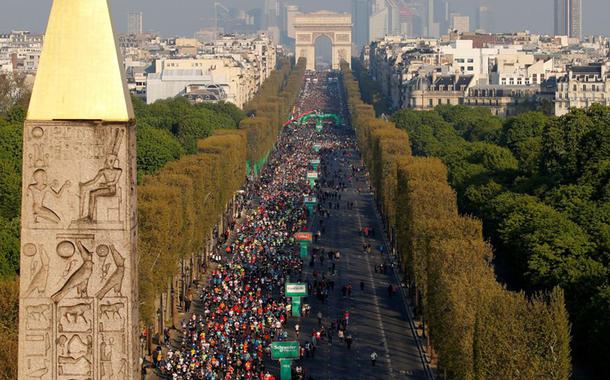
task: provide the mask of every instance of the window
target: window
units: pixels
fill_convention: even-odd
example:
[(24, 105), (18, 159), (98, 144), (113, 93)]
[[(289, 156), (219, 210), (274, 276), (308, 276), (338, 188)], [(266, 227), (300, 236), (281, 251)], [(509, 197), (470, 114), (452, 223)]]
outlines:
[(586, 84), (583, 84), (583, 91), (586, 91), (587, 89), (587, 88)]
[(573, 86), (573, 91), (577, 91), (577, 86), (575, 83)]
[(450, 100), (448, 97), (446, 100), (446, 104), (449, 104), (447, 105), (451, 104)]
[(467, 69), (469, 71), (473, 71), (474, 69), (474, 67), (472, 66), (468, 66)]
[(429, 99), (429, 106), (432, 107), (433, 107), (433, 99)]
[(442, 103), (442, 99), (439, 98), (437, 102), (438, 105), (441, 105)]
[(469, 63), (473, 63), (474, 61), (474, 59), (470, 58), (466, 61)]
[(457, 59), (457, 62), (460, 63), (464, 63), (465, 62), (463, 58), (461, 59)]

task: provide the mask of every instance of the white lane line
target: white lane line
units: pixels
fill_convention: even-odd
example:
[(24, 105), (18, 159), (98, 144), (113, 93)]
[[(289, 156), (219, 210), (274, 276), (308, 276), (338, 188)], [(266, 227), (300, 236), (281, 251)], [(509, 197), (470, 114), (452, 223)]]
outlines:
[[(379, 327), (381, 334), (384, 351), (384, 355), (388, 364), (388, 369), (390, 374), (390, 378), (394, 378), (394, 372), (392, 366), (387, 340), (381, 314), (378, 297), (377, 297), (375, 281), (374, 277), (371, 270), (369, 256), (368, 254), (364, 253), (366, 259), (368, 272), (370, 281), (372, 285), (373, 292), (373, 301), (375, 308), (376, 313), (376, 317)], [(358, 212), (357, 216), (359, 231), (362, 231), (362, 222), (360, 212)], [(362, 244), (366, 243), (365, 242), (364, 238), (361, 234), (360, 239)], [(357, 199), (354, 203), (356, 208), (358, 204), (358, 200)]]

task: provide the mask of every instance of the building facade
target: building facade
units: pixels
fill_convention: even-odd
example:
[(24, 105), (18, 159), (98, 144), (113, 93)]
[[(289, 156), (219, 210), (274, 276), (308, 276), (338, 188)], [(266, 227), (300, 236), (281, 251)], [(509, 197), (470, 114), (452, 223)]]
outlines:
[(566, 36), (557, 37), (536, 35), (523, 32), (507, 34), (452, 33), (445, 39), (387, 36), (363, 48), (362, 61), (372, 79), (378, 83), (382, 94), (389, 100), (390, 107), (394, 110), (402, 108), (429, 109), (440, 104), (460, 104), (473, 107), (486, 107), (496, 115), (510, 115), (527, 110), (542, 108), (549, 111), (554, 107), (555, 113), (561, 115), (567, 113), (570, 108), (585, 108), (595, 103), (608, 104), (610, 87), (608, 83), (610, 42), (607, 38), (592, 38), (579, 42)]
[(555, 95), (555, 114), (559, 116), (563, 115), (569, 112), (570, 108), (587, 108), (593, 104), (600, 104), (610, 106), (610, 63), (596, 63), (583, 66), (573, 66), (568, 68), (568, 73), (557, 80), (557, 87)]

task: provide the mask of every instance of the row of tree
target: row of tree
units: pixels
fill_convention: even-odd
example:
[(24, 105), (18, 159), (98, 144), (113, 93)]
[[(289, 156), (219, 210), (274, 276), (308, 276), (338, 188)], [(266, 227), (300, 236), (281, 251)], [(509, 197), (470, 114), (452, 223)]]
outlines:
[(245, 109), (249, 117), (241, 121), (240, 128), (248, 131), (248, 158), (247, 166), (248, 174), (257, 175), (267, 159), (269, 153), (274, 144), (285, 117), (291, 112), (299, 94), (306, 66), (306, 61), (302, 59), (297, 62), (296, 67), (291, 67), (288, 61), (284, 61), (280, 69), (268, 78), (259, 91), (259, 95), (246, 104)]
[(408, 131), (415, 155), (439, 157), (448, 166), (450, 183), (457, 192), (460, 210), (483, 219), (486, 234), (496, 246), (496, 263), (503, 281), (512, 287), (534, 292), (559, 286), (564, 288), (574, 334), (574, 352), (581, 362), (589, 362), (601, 375), (610, 371), (610, 274), (610, 108), (593, 104), (588, 110), (573, 110), (563, 117), (550, 117), (538, 112), (529, 112), (503, 120), (491, 115), (488, 110), (462, 107), (441, 106), (430, 112), (398, 111), (393, 118), (399, 128)]
[[(199, 262), (213, 230), (218, 223), (233, 196), (243, 186), (249, 167), (256, 176), (264, 163), (279, 134), (282, 124), (298, 95), (306, 62), (300, 62), (295, 66), (288, 60), (283, 60), (279, 68), (273, 72), (247, 107), (246, 112), (249, 116), (242, 118), (240, 113), (235, 113), (235, 117), (227, 121), (231, 128), (212, 128), (211, 136), (204, 139), (197, 138), (196, 153), (185, 155), (180, 159), (166, 164), (152, 175), (144, 176), (138, 189), (138, 211), (139, 223), (138, 251), (140, 274), (140, 293), (141, 317), (146, 324), (154, 322), (161, 295), (168, 290), (179, 271), (179, 265), (185, 261), (193, 263)], [(209, 106), (204, 106), (203, 111), (207, 111)]]
[(509, 291), (497, 282), (491, 262), (493, 256), (492, 247), (483, 239), (482, 224), (478, 219), (458, 214), (456, 195), (447, 182), (447, 168), (439, 159), (412, 157), (408, 134), (392, 122), (377, 119), (373, 107), (362, 102), (359, 87), (347, 65), (342, 65), (343, 81), (352, 121), (365, 162), (370, 171), (379, 204), (402, 261), (418, 313), (422, 318), (424, 329), (438, 357), (439, 368), (451, 379), (568, 379), (570, 375), (570, 329), (562, 291), (558, 289), (531, 297)]

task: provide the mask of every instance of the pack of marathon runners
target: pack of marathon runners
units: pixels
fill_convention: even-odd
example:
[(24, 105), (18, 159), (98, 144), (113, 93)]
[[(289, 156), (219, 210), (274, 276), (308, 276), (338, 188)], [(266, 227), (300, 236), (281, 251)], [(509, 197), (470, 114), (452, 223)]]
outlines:
[[(288, 279), (307, 283), (310, 296), (324, 303), (335, 289), (334, 275), (337, 262), (341, 260), (341, 252), (316, 248), (309, 259), (309, 265), (313, 267), (317, 259), (322, 266), (326, 260), (328, 270), (313, 271), (311, 277), (303, 278), (303, 262), (299, 257), (293, 238), (294, 233), (311, 229), (303, 203), (304, 196), (315, 195), (319, 200), (317, 210), (318, 230), (313, 232), (316, 243), (325, 233), (325, 223), (333, 209), (352, 209), (355, 204), (342, 200), (341, 192), (364, 170), (361, 166), (350, 164), (350, 152), (356, 151), (353, 139), (348, 133), (325, 133), (322, 139), (312, 126), (292, 124), (285, 127), (260, 177), (248, 183), (243, 196), (245, 207), (238, 222), (223, 234), (225, 243), (212, 257), (216, 263), (199, 293), (189, 293), (192, 312), (182, 323), (177, 336), (171, 337), (166, 330), (166, 339), (172, 342), (168, 347), (157, 347), (152, 356), (156, 373), (163, 378), (177, 380), (276, 379), (278, 365), (270, 359), (270, 346), (273, 341), (299, 340), (302, 361), (297, 361), (293, 367), (294, 379), (314, 379), (311, 375), (307, 376), (306, 359), (315, 357), (317, 347), (324, 338), (330, 343), (336, 338), (350, 350), (354, 341), (349, 325), (352, 310), (347, 309), (335, 318), (329, 319), (320, 311), (314, 309), (311, 313), (317, 317), (318, 325), (312, 332), (304, 331), (298, 321), (291, 330), (287, 325), (292, 305), (282, 292)], [(298, 111), (322, 110), (338, 96), (339, 86), (319, 86), (325, 79), (324, 75), (308, 73), (304, 88), (297, 104)], [(319, 156), (322, 160), (321, 174), (318, 186), (311, 190), (306, 178), (310, 160)], [(351, 282), (340, 285), (343, 296), (351, 297), (353, 286)], [(343, 170), (331, 170), (326, 161), (342, 163)], [(304, 303), (302, 309), (303, 316), (309, 315), (311, 305)], [(366, 236), (374, 234), (374, 229), (367, 227), (361, 233)], [(313, 148), (313, 143), (320, 143), (322, 148), (317, 155)], [(370, 357), (373, 366), (376, 362), (377, 354), (373, 352)], [(364, 282), (358, 280), (360, 290), (364, 291)]]

